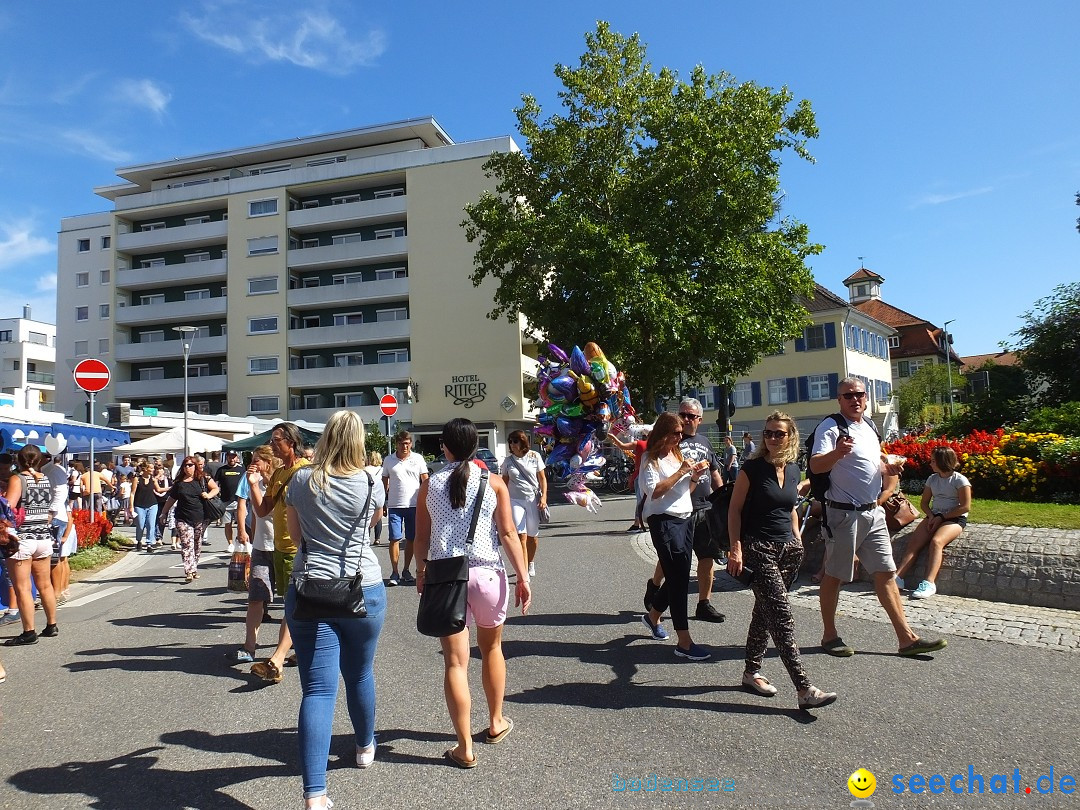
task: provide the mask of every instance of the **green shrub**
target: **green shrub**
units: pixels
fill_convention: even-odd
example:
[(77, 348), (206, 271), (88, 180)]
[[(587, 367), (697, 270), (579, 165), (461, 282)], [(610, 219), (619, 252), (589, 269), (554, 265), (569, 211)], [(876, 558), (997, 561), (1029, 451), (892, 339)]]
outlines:
[(1065, 436), (1080, 436), (1080, 402), (1066, 402), (1057, 407), (1046, 407), (1035, 410), (1026, 421), (1021, 424), (1020, 429), (1027, 432), (1043, 432), (1054, 433)]

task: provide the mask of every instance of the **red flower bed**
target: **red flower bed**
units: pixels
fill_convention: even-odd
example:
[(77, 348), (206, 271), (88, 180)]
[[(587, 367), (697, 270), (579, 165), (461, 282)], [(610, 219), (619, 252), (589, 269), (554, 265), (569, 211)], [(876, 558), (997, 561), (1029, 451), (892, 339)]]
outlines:
[(941, 446), (951, 447), (960, 459), (965, 455), (988, 455), (1000, 444), (1005, 432), (1000, 428), (994, 432), (974, 431), (968, 436), (961, 438), (921, 438), (907, 437), (885, 444), (885, 452), (904, 456), (908, 459), (904, 469), (904, 477), (924, 480), (933, 474), (930, 464), (930, 459), (934, 449)]
[(72, 510), (70, 518), (73, 522), (78, 541), (76, 546), (80, 550), (95, 545), (106, 539), (113, 529), (113, 525), (104, 513), (99, 512), (95, 514), (93, 522), (91, 522), (91, 512), (87, 510)]

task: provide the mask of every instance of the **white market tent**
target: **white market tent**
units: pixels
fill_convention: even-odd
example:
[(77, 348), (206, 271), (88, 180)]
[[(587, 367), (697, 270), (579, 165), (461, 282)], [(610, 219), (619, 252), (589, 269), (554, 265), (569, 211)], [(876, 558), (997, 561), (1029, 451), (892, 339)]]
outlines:
[[(112, 453), (133, 453), (137, 454), (158, 453), (182, 453), (184, 449), (184, 432), (183, 427), (177, 426), (149, 438), (112, 448)], [(188, 447), (191, 452), (200, 452), (221, 451), (224, 440), (219, 437), (192, 430), (188, 430)]]

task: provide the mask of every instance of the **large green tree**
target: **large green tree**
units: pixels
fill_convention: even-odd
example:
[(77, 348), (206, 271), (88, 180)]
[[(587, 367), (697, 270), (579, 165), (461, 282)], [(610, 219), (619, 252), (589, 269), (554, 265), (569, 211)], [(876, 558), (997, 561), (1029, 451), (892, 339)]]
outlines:
[(818, 134), (809, 102), (795, 102), (787, 87), (777, 91), (696, 67), (686, 82), (666, 67), (654, 72), (639, 36), (622, 37), (602, 22), (585, 38), (588, 48), (577, 67), (556, 65), (562, 110), (541, 121), (541, 105), (529, 94), (515, 111), (525, 151), (494, 155), (484, 167), (498, 189), (466, 208), (466, 237), (478, 243), (473, 281), (477, 286), (489, 277), (499, 281), (491, 317), (516, 318), (519, 311), (554, 343), (571, 344), (594, 340), (627, 375), (634, 390), (650, 407), (656, 393), (667, 391), (680, 371), (691, 384), (706, 376), (718, 381), (750, 370), (760, 356), (799, 333), (807, 321), (799, 296), (811, 294), (813, 278), (804, 260), (822, 248), (809, 242), (807, 226), (780, 216), (780, 155), (786, 151), (811, 161), (805, 142)]
[(1022, 367), (1031, 377), (1039, 406), (1056, 406), (1069, 401), (1080, 401), (1080, 281), (1056, 286), (1050, 295), (1035, 302), (1034, 308), (1022, 316), (1026, 323), (1012, 335), (1017, 341), (1013, 348), (1017, 351)]
[[(928, 364), (923, 366), (898, 387), (897, 392), (900, 424), (905, 427), (916, 427), (923, 424), (939, 424), (947, 411), (947, 405), (949, 398), (949, 371), (944, 364)], [(964, 382), (958, 371), (954, 368), (952, 378), (954, 387), (962, 387)]]

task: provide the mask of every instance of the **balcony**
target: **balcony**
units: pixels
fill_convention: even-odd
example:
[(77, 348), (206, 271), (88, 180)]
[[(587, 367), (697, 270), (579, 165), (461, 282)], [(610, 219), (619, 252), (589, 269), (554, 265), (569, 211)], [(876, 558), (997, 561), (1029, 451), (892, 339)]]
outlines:
[[(299, 420), (320, 423), (325, 423), (333, 413), (343, 409), (332, 407), (325, 408), (305, 409), (290, 409), (288, 415), (289, 420)], [(385, 419), (378, 405), (354, 407), (348, 409), (358, 414), (365, 423), (375, 420), (381, 420)], [(407, 403), (401, 403), (397, 412), (391, 419), (395, 421), (412, 422), (411, 405)]]
[(115, 323), (121, 326), (138, 324), (198, 321), (213, 317), (224, 317), (227, 311), (227, 298), (223, 296), (136, 306), (116, 307), (115, 312)]
[(409, 339), (410, 333), (410, 322), (405, 320), (343, 326), (319, 327), (288, 330), (288, 347), (293, 348), (323, 348), (331, 346), (342, 346), (380, 343), (395, 340)]
[(318, 368), (293, 369), (288, 372), (287, 381), (290, 388), (341, 386), (361, 384), (367, 385), (372, 384), (384, 385), (406, 383), (410, 377), (410, 363), (375, 363), (367, 365), (333, 366)]
[(224, 220), (211, 222), (118, 234), (116, 238), (116, 249), (125, 252), (143, 252), (161, 249), (175, 250), (189, 248), (205, 247), (225, 242), (229, 223)]
[(55, 378), (54, 373), (27, 371), (26, 378), (27, 383), (32, 383), (48, 385), (55, 385)]
[[(114, 382), (114, 395), (119, 400), (173, 397), (183, 397), (184, 383), (183, 377), (149, 380)], [(227, 375), (208, 375), (210, 376), (188, 377), (188, 386), (189, 398), (197, 396), (213, 394), (225, 394), (227, 390)]]
[(288, 267), (292, 269), (329, 269), (352, 266), (362, 263), (402, 260), (406, 259), (408, 254), (408, 236), (383, 239), (373, 239), (360, 242), (309, 248), (292, 249), (288, 250)]
[(335, 304), (383, 303), (403, 300), (407, 298), (409, 289), (408, 278), (329, 285), (318, 287), (292, 289), (288, 291), (287, 302), (289, 307), (299, 310), (321, 308)]
[[(132, 362), (151, 360), (177, 359), (183, 356), (182, 341), (178, 338), (164, 341), (152, 341), (136, 343), (116, 343), (114, 354), (117, 361)], [(225, 354), (227, 350), (227, 339), (224, 335), (213, 337), (197, 337), (192, 341), (189, 354), (191, 358), (205, 357)]]
[(219, 281), (224, 282), (227, 277), (227, 258), (204, 261), (169, 264), (146, 268), (118, 269), (116, 273), (116, 287), (121, 290), (139, 290), (175, 286), (179, 284)]
[(312, 232), (333, 227), (348, 227), (377, 224), (384, 222), (400, 221), (406, 213), (407, 205), (405, 195), (391, 198), (372, 200), (291, 211), (288, 214), (287, 224), (289, 229), (298, 233)]

